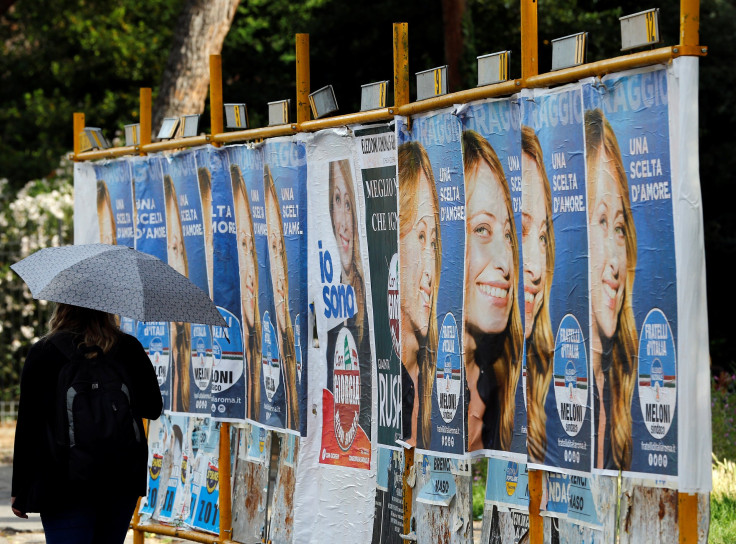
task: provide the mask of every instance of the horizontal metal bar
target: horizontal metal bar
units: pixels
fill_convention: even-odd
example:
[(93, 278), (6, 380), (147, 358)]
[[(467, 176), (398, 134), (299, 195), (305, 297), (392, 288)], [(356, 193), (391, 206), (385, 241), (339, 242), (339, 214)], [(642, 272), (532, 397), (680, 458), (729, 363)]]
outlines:
[(426, 112), (432, 110), (451, 106), (455, 104), (467, 103), (475, 100), (512, 94), (522, 88), (519, 80), (512, 80), (482, 87), (478, 87), (410, 103), (395, 109), (394, 113), (404, 116), (408, 116)]
[(469, 89), (395, 107), (348, 114), (317, 120), (237, 131), (170, 140), (138, 146), (128, 146), (80, 153), (71, 157), (76, 161), (96, 160), (134, 154), (138, 152), (149, 153), (166, 150), (191, 147), (213, 143), (228, 143), (288, 135), (298, 132), (309, 132), (353, 124), (392, 120), (394, 115), (410, 116), (432, 110), (482, 99), (510, 95), (524, 88), (536, 88), (573, 82), (586, 77), (599, 76), (618, 71), (667, 62), (676, 57), (684, 55), (707, 55), (707, 47), (678, 45), (655, 49), (603, 60), (553, 72), (532, 76), (524, 80), (513, 80), (491, 85)]
[(171, 536), (205, 544), (224, 544), (224, 542), (220, 541), (219, 536), (215, 535), (207, 534), (195, 531), (182, 529), (177, 527), (153, 523), (154, 524), (140, 524), (132, 526), (134, 529), (155, 534), (166, 536)]
[(670, 61), (675, 55), (671, 46), (648, 51), (644, 51), (622, 56), (589, 63), (574, 67), (529, 77), (523, 83), (523, 87), (530, 88), (535, 88), (574, 82), (586, 77), (599, 76), (618, 71), (644, 66), (658, 64)]
[(270, 126), (216, 134), (212, 137), (212, 141), (220, 143), (226, 143), (259, 139), (295, 134), (297, 131), (297, 124), (284, 124), (282, 125)]
[(393, 117), (393, 108), (382, 108), (368, 111), (342, 115), (316, 120), (305, 121), (297, 125), (300, 132), (310, 132), (328, 128), (338, 127), (353, 124), (391, 120)]
[(122, 156), (136, 154), (139, 150), (139, 146), (125, 146), (123, 147), (116, 147), (100, 150), (82, 152), (76, 155), (71, 155), (72, 160), (78, 161), (97, 160), (99, 159), (114, 158)]
[(150, 153), (167, 150), (192, 147), (204, 145), (211, 143), (211, 135), (201, 135), (196, 137), (174, 139), (151, 143), (140, 147), (140, 150), (145, 153)]

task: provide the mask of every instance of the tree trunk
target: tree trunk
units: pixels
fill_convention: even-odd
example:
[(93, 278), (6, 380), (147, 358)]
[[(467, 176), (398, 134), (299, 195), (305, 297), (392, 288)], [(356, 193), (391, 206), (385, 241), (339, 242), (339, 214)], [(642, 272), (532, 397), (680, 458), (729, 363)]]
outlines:
[(209, 81), (209, 55), (219, 54), (234, 17), (239, 0), (186, 0), (176, 25), (179, 30), (175, 35), (157, 97), (153, 108), (152, 125), (153, 135), (157, 134), (164, 117), (177, 117), (188, 114), (202, 114), (208, 93)]
[(465, 9), (466, 0), (442, 0), (442, 11), (444, 31), (444, 39), (445, 59), (448, 65), (448, 92), (458, 91), (462, 85), (460, 66), (464, 43), (462, 29), (462, 21)]

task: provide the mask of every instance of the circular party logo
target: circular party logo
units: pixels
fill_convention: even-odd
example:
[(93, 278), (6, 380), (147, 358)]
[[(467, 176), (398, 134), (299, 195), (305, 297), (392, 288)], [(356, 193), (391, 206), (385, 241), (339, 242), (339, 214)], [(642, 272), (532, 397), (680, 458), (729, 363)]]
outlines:
[(446, 423), (451, 423), (455, 416), (459, 403), (461, 384), (461, 362), (457, 323), (452, 313), (448, 312), (444, 318), (440, 329), (436, 381), (436, 389), (438, 404), (441, 416)]
[(210, 341), (209, 335), (207, 332), (207, 327), (202, 325), (192, 325), (192, 366), (195, 384), (200, 391), (208, 390), (210, 382), (212, 359), (211, 350), (208, 345)]
[(352, 444), (357, 433), (360, 409), (360, 374), (359, 359), (354, 339), (348, 328), (344, 327), (340, 330), (336, 341), (333, 362), (334, 429), (337, 443), (343, 451), (347, 451)]
[(585, 419), (588, 394), (588, 377), (586, 349), (581, 328), (576, 318), (571, 314), (566, 314), (561, 322), (556, 337), (554, 357), (554, 384), (556, 403), (559, 417), (565, 432), (570, 436), (576, 436), (580, 430)]
[(263, 313), (262, 329), (262, 370), (264, 386), (269, 403), (271, 402), (280, 384), (280, 378), (281, 374), (280, 370), (279, 351), (276, 333), (269, 316), (269, 311)]
[(392, 257), (389, 267), (388, 286), (387, 292), (388, 302), (389, 323), (393, 348), (396, 356), (400, 358), (399, 333), (400, 306), (399, 291), (399, 260), (398, 255), (396, 252)]
[(649, 433), (656, 439), (663, 439), (668, 432), (675, 414), (677, 390), (676, 385), (676, 357), (674, 341), (669, 323), (664, 313), (656, 307), (649, 312), (640, 331), (639, 342), (639, 362), (638, 389), (643, 419)]

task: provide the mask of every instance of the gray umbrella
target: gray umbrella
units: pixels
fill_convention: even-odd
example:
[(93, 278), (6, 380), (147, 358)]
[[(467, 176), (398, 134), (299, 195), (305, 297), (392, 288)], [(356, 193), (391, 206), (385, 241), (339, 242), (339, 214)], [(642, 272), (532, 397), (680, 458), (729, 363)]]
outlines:
[(184, 276), (157, 258), (124, 246), (101, 244), (80, 245), (45, 248), (10, 266), (26, 282), (34, 298), (63, 303), (99, 310), (143, 321), (171, 321), (228, 326), (208, 295)]

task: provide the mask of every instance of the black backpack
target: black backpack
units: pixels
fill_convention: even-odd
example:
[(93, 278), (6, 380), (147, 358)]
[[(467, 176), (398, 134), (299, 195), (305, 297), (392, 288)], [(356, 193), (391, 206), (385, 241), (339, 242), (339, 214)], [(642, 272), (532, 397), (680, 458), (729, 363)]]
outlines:
[(98, 347), (77, 346), (77, 339), (62, 335), (54, 335), (50, 341), (69, 359), (59, 373), (56, 404), (57, 412), (55, 435), (56, 450), (63, 462), (68, 463), (68, 476), (70, 480), (84, 482), (120, 472), (122, 467), (127, 466), (146, 443), (144, 434), (131, 408), (130, 392), (123, 375), (125, 371)]

